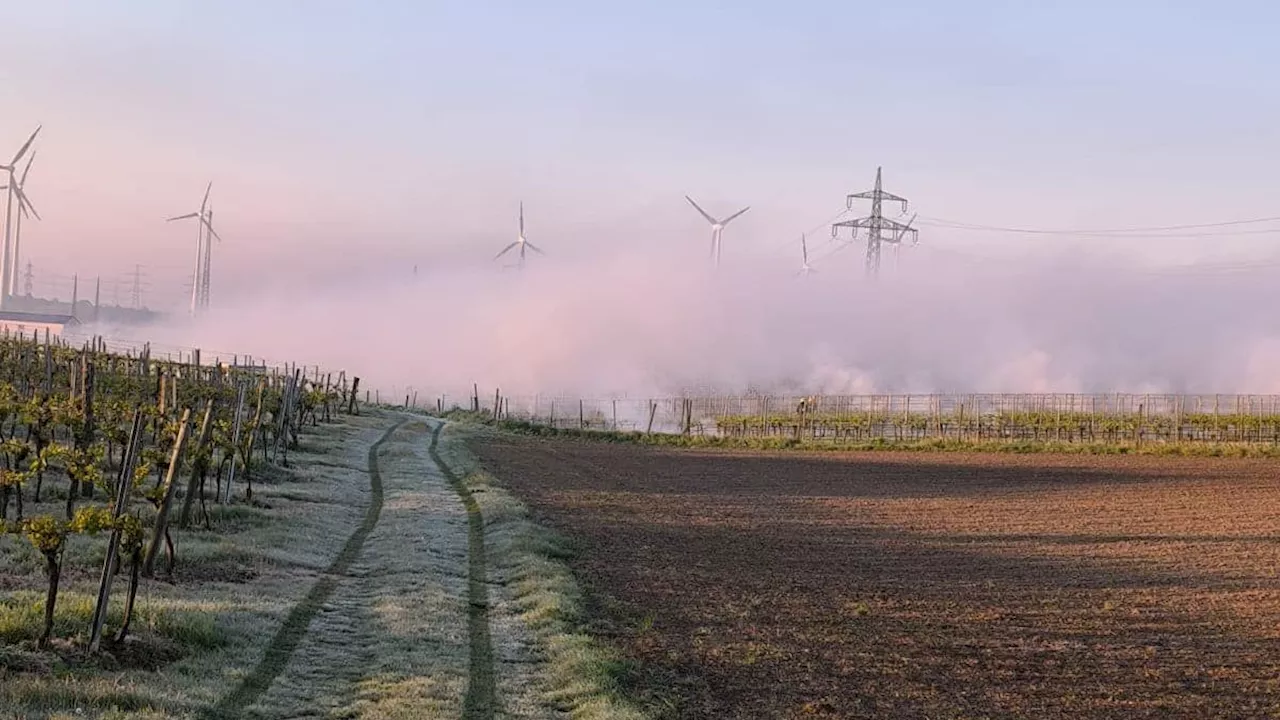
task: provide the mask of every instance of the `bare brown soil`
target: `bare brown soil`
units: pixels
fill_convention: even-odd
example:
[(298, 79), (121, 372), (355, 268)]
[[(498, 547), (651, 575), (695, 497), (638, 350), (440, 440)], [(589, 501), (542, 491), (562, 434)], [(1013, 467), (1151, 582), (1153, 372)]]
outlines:
[(483, 465), (532, 506), (536, 518), (577, 541), (574, 568), (595, 600), (598, 626), (644, 667), (636, 693), (671, 699), (675, 716), (690, 718), (1280, 718), (1280, 464), (1274, 461), (1105, 456), (910, 454), (757, 454), (690, 451), (499, 436), (473, 441)]

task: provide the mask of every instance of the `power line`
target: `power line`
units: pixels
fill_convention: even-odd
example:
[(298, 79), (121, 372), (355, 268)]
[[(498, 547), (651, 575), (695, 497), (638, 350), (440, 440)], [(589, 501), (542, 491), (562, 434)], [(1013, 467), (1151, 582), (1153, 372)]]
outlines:
[[(1134, 266), (1122, 268), (1124, 273), (1151, 275), (1211, 275), (1231, 273), (1245, 273), (1280, 268), (1280, 258), (1261, 261), (1238, 261), (1215, 263), (1186, 263), (1161, 267), (1142, 267)], [(985, 255), (953, 250), (932, 245), (927, 247), (928, 252), (939, 254), (958, 261), (984, 265), (985, 268), (995, 264), (1010, 266), (1017, 265), (1020, 270), (1026, 270), (1026, 264), (1017, 259), (1006, 256)]]
[(1204, 223), (1160, 226), (1102, 229), (1062, 229), (1024, 228), (961, 222), (938, 218), (922, 216), (922, 224), (953, 229), (1021, 234), (1116, 237), (1203, 237), (1251, 234), (1265, 234), (1280, 233), (1280, 228), (1273, 228), (1236, 231), (1224, 233), (1198, 233), (1179, 235), (1163, 234), (1172, 231), (1227, 227), (1268, 223), (1280, 221), (1280, 216), (1265, 217)]
[[(809, 235), (814, 233), (821, 229), (826, 228), (838, 220), (851, 212), (850, 208), (846, 207), (836, 214), (807, 230), (801, 234)], [(791, 243), (794, 241), (789, 241), (787, 242)]]

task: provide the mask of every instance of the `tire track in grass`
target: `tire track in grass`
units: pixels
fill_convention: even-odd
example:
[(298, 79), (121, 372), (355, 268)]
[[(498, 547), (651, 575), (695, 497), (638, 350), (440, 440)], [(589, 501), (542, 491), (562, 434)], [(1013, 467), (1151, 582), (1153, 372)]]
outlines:
[(429, 450), (431, 459), (461, 500), (466, 510), (468, 519), (468, 629), (470, 653), (468, 688), (464, 699), (463, 720), (492, 720), (496, 712), (496, 701), (493, 650), (489, 623), (483, 517), (477, 502), (460, 477), (451, 469), (438, 452), (439, 438), (445, 423), (441, 422), (434, 427)]
[(408, 421), (402, 421), (387, 429), (381, 437), (370, 446), (368, 457), (371, 497), (364, 519), (348, 539), (329, 567), (313, 585), (307, 595), (294, 606), (266, 649), (264, 655), (251, 674), (217, 704), (203, 713), (203, 717), (219, 720), (238, 717), (266, 691), (285, 668), (320, 608), (328, 600), (339, 581), (348, 571), (361, 550), (368, 536), (377, 523), (383, 506), (383, 486), (377, 462), (377, 454), (382, 445)]

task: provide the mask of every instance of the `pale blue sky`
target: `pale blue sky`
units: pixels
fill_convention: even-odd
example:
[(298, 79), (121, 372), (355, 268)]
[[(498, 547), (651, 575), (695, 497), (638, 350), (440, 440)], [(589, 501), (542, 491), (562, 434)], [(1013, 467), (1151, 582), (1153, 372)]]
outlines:
[[(32, 232), (33, 255), (88, 272), (132, 266), (111, 249), (127, 248), (158, 267), (184, 267), (184, 236), (154, 218), (191, 209), (210, 178), (227, 243), (220, 258), (243, 264), (308, 240), (325, 249), (358, 235), (364, 247), (417, 257), (445, 247), (486, 257), (509, 240), (516, 202), (528, 203), (531, 229), (550, 248), (585, 248), (628, 237), (623, 230), (601, 239), (610, 222), (644, 217), (633, 232), (703, 256), (705, 228), (680, 197), (688, 192), (723, 214), (750, 203), (752, 211), (732, 227), (725, 243), (770, 253), (841, 208), (845, 193), (866, 189), (882, 164), (888, 188), (913, 200), (923, 215), (971, 222), (1043, 227), (1167, 224), (1280, 214), (1275, 158), (1280, 154), (1280, 5), (1264, 2), (736, 2), (332, 2), (139, 0), (110, 2), (5, 2), (0, 49), (0, 156), (38, 123), (46, 124), (30, 193), (47, 220)], [(960, 247), (983, 239), (934, 229), (921, 242)], [(1217, 239), (1168, 244), (1191, 258), (1198, 248), (1231, 244)], [(1249, 238), (1253, 248), (1280, 241), (1280, 235)]]

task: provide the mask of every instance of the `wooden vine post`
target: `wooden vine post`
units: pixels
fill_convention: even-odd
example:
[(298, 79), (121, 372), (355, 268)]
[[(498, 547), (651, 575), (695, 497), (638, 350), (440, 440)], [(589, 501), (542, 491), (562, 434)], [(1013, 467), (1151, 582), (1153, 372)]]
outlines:
[(265, 379), (259, 383), (255, 411), (243, 450), (244, 470), (246, 485), (246, 501), (252, 501), (253, 490), (252, 485), (252, 475), (250, 469), (252, 458), (252, 453), (255, 441), (260, 431), (263, 401), (266, 385)]
[(91, 623), (91, 634), (88, 648), (90, 653), (97, 653), (100, 648), (103, 628), (105, 623), (111, 587), (120, 544), (122, 531), (118, 521), (125, 512), (133, 482), (133, 473), (137, 462), (140, 442), (143, 431), (143, 413), (140, 407), (134, 411), (127, 447), (117, 480), (115, 500), (112, 510), (113, 528), (109, 539), (95, 608)]
[(298, 429), (302, 422), (302, 415), (303, 411), (302, 396), (304, 390), (305, 376), (301, 375), (301, 370), (295, 369), (286, 415), (287, 423), (286, 422), (287, 438), (286, 449), (296, 449), (298, 445)]
[(204, 452), (208, 444), (212, 429), (212, 418), (214, 403), (211, 398), (206, 404), (196, 445), (194, 449), (194, 458), (183, 503), (178, 522), (179, 527), (184, 529), (190, 526), (191, 515), (194, 501), (199, 492), (200, 478), (208, 459), (204, 458)]
[[(78, 456), (88, 454), (93, 442), (95, 431), (94, 407), (93, 403), (95, 382), (95, 364), (86, 356), (82, 356), (82, 364), (80, 385), (81, 389), (83, 414), (81, 427), (74, 440), (74, 449)], [(72, 519), (75, 509), (75, 501), (82, 493), (81, 481), (78, 472), (71, 477), (66, 502), (66, 515), (68, 520)]]
[(233, 423), (232, 456), (226, 484), (219, 502), (223, 504), (229, 504), (232, 496), (232, 487), (235, 477), (238, 458), (236, 457), (240, 439), (243, 413), (247, 388), (244, 383), (240, 383), (238, 390), (236, 410)]
[(174, 479), (180, 467), (182, 454), (186, 441), (191, 412), (188, 407), (183, 412), (167, 471), (163, 483), (151, 540), (147, 547), (143, 561), (142, 572), (145, 577), (154, 577), (154, 564), (161, 545), (167, 534), (168, 517), (171, 509), (175, 486)]

